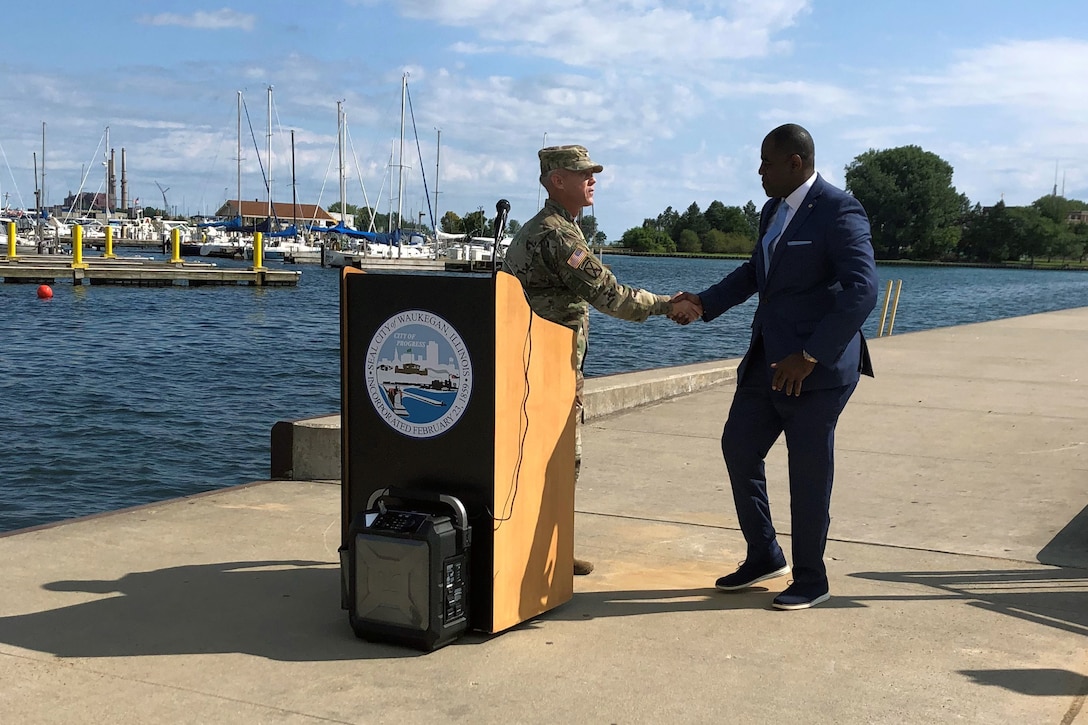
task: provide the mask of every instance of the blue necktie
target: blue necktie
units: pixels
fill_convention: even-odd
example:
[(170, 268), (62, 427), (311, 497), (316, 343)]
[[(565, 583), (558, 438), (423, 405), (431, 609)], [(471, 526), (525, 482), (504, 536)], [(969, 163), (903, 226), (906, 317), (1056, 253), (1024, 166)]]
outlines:
[(785, 220), (789, 210), (789, 206), (783, 198), (779, 203), (776, 212), (763, 237), (761, 242), (764, 248), (765, 266), (765, 273), (769, 271), (770, 261), (778, 238), (784, 230)]

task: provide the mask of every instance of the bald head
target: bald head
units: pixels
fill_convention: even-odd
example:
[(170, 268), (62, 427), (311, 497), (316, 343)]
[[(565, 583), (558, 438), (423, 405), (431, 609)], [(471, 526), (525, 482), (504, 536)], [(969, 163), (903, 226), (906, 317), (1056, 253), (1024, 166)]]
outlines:
[(803, 127), (795, 124), (786, 124), (775, 129), (766, 136), (761, 147), (761, 163), (759, 171), (764, 189), (770, 197), (785, 198), (802, 185), (814, 172), (814, 146), (811, 136)]
[(785, 124), (774, 129), (767, 135), (766, 140), (774, 150), (786, 156), (798, 156), (802, 163), (803, 170), (810, 173), (815, 168), (814, 159), (815, 152), (813, 139), (807, 130), (798, 124)]

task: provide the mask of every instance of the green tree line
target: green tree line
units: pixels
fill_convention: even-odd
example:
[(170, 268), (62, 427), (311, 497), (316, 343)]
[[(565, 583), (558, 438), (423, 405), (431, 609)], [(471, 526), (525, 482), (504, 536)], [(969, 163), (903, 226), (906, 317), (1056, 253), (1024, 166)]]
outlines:
[(751, 200), (744, 207), (726, 206), (717, 199), (708, 205), (706, 211), (701, 211), (698, 204), (694, 202), (682, 214), (670, 207), (656, 217), (645, 219), (641, 226), (626, 230), (621, 239), (622, 245), (635, 251), (653, 253), (674, 253), (745, 254), (751, 252), (758, 228), (759, 211)]
[[(1088, 253), (1088, 223), (1070, 223), (1070, 213), (1088, 209), (1088, 203), (1054, 194), (1043, 196), (1025, 207), (1007, 207), (1002, 200), (988, 206), (973, 204), (952, 185), (953, 167), (935, 154), (913, 145), (883, 150), (870, 150), (856, 157), (845, 169), (846, 189), (861, 202), (870, 219), (876, 259), (988, 263), (1035, 261), (1039, 258), (1083, 261)], [(655, 218), (646, 218), (640, 226), (629, 229), (620, 237), (622, 246), (638, 252), (665, 253), (751, 254), (758, 233), (759, 211), (751, 200), (743, 207), (728, 207), (715, 200), (703, 212), (694, 201), (681, 215), (670, 206)]]
[[(452, 211), (447, 211), (440, 219), (440, 230), (447, 233), (472, 236), (493, 237), (494, 233), (494, 218), (488, 218), (481, 208), (461, 216)], [(607, 237), (605, 233), (599, 230), (596, 218), (592, 215), (583, 215), (577, 220), (585, 238), (591, 245), (599, 247), (607, 242)], [(521, 228), (521, 223), (515, 219), (509, 219), (506, 224), (506, 236), (514, 236)]]
[[(482, 207), (476, 210), (460, 215), (451, 210), (444, 213), (439, 220), (439, 230), (451, 234), (460, 234), (476, 237), (494, 237), (494, 217), (488, 217)], [(383, 214), (369, 207), (353, 205), (349, 203), (344, 206), (345, 213), (355, 215), (355, 228), (369, 232), (372, 219), (376, 231), (383, 232), (391, 228), (416, 229), (427, 232), (428, 227), (409, 220), (400, 228), (396, 222), (398, 218), (397, 213)], [(597, 219), (592, 215), (582, 215), (578, 220), (579, 225), (590, 244), (598, 247), (607, 243), (607, 235), (599, 229)], [(521, 223), (515, 219), (507, 219), (505, 234), (512, 237), (521, 227)], [(335, 202), (327, 209), (334, 217), (340, 213), (340, 202)], [(390, 227), (390, 218), (394, 222)]]

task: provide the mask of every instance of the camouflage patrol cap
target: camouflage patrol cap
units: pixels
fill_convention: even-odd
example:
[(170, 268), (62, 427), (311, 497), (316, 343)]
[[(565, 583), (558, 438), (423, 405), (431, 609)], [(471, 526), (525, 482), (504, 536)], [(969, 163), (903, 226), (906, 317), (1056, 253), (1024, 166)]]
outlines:
[(574, 171), (592, 170), (595, 174), (603, 172), (603, 166), (593, 161), (589, 158), (588, 150), (582, 145), (565, 145), (543, 148), (538, 153), (542, 177), (552, 171), (558, 169), (564, 169)]

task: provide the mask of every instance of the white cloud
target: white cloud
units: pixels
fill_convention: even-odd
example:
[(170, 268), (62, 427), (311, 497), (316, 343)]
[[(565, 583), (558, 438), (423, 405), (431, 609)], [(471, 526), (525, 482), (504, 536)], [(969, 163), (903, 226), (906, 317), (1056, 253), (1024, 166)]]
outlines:
[(626, 0), (591, 0), (574, 5), (560, 0), (408, 0), (397, 5), (399, 11), (408, 16), (450, 26), (470, 28), (490, 45), (464, 39), (453, 46), (457, 51), (469, 53), (500, 53), (543, 57), (582, 67), (654, 66), (682, 72), (715, 61), (762, 57), (784, 45), (772, 42), (773, 34), (796, 23), (809, 9), (810, 0), (769, 0), (761, 4), (733, 0), (729, 2)]
[(746, 101), (755, 100), (759, 102), (760, 114), (763, 119), (782, 123), (801, 118), (810, 119), (810, 123), (816, 121), (836, 120), (859, 116), (873, 110), (870, 103), (856, 90), (841, 86), (797, 79), (782, 81), (752, 80), (735, 81), (713, 80), (705, 82), (706, 89), (716, 98), (724, 102), (741, 100)]
[(866, 150), (871, 149), (884, 149), (899, 145), (898, 140), (904, 138), (915, 138), (924, 137), (934, 131), (933, 127), (920, 124), (903, 123), (895, 125), (862, 126), (850, 128), (840, 135), (842, 139), (855, 141)]
[(227, 8), (214, 11), (199, 11), (186, 15), (171, 13), (162, 13), (154, 15), (145, 15), (138, 18), (137, 22), (144, 25), (163, 26), (171, 26), (207, 30), (237, 29), (251, 32), (255, 24), (255, 16), (238, 12)]
[(1045, 113), (1048, 119), (1059, 118), (1066, 121), (1082, 121), (1088, 112), (1088, 97), (1078, 91), (1084, 80), (1084, 69), (1088, 67), (1088, 41), (1065, 39), (1012, 41), (961, 52), (959, 61), (939, 74), (906, 77), (906, 83), (914, 84), (920, 106), (969, 107), (988, 107), (1019, 115), (1030, 116)]
[(1058, 38), (1043, 40), (1010, 40), (957, 52), (948, 66), (925, 74), (906, 74), (883, 84), (886, 113), (883, 120), (876, 111), (867, 116), (876, 123), (843, 134), (876, 149), (915, 144), (940, 156), (955, 168), (954, 184), (973, 201), (990, 204), (1003, 197), (1010, 204), (1025, 204), (1053, 191), (1055, 164), (1067, 178), (1067, 195), (1081, 194), (1088, 169), (1088, 139), (1083, 130), (1088, 111), (1088, 97), (1076, 90), (1083, 83), (1083, 69), (1088, 66), (1088, 41)]

